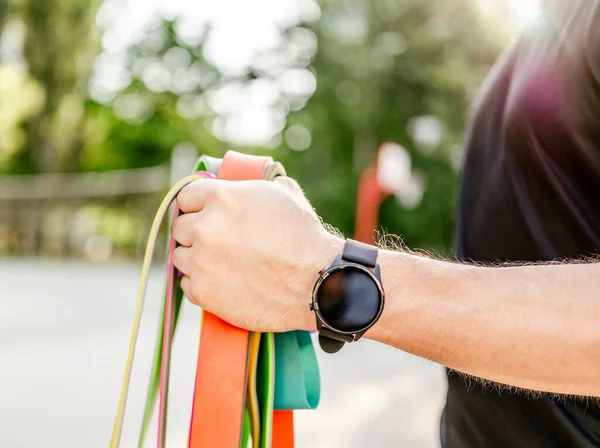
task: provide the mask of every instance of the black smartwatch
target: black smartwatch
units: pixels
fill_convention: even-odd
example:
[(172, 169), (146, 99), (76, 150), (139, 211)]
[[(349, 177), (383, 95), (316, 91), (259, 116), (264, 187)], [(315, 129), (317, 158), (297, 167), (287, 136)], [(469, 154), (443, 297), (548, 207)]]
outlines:
[(384, 292), (381, 281), (380, 269), (377, 263), (378, 251), (376, 247), (348, 239), (345, 244), (343, 253), (338, 257), (329, 268), (322, 270), (314, 288), (310, 308), (315, 312), (320, 346), (326, 353), (336, 353), (347, 343), (357, 341), (375, 324), (381, 315), (384, 307)]

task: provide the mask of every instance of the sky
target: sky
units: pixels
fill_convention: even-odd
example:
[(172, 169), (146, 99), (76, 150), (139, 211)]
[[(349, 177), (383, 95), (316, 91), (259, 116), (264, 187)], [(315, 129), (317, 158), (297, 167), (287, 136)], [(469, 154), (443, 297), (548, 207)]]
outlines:
[(527, 27), (536, 22), (540, 15), (540, 0), (476, 0), (478, 7), (483, 11), (499, 17), (505, 17), (502, 8), (508, 9), (509, 19), (514, 18), (516, 25), (521, 28)]
[[(124, 50), (142, 36), (145, 29), (159, 18), (180, 19), (180, 32), (183, 39), (193, 42), (198, 40), (208, 23), (214, 28), (204, 46), (205, 58), (226, 74), (241, 74), (260, 51), (276, 46), (280, 40), (280, 28), (286, 28), (302, 21), (315, 21), (321, 16), (316, 0), (105, 0), (97, 19), (99, 26), (105, 31), (102, 42), (103, 52), (97, 60), (95, 75), (91, 89), (92, 96), (99, 101), (110, 101), (114, 94), (129, 84), (130, 76), (124, 68)], [(213, 122), (211, 131), (219, 138), (237, 144), (274, 145), (285, 122), (286, 111), (273, 108), (274, 99), (277, 95), (277, 86), (258, 83), (250, 89), (231, 87), (212, 96), (210, 107), (235, 113), (227, 118), (219, 118)], [(499, 20), (525, 27), (535, 21), (539, 13), (538, 0), (473, 0), (483, 13), (495, 20)], [(316, 87), (314, 77), (308, 72), (297, 71), (288, 73), (283, 77), (289, 88), (298, 85), (310, 92)], [(304, 150), (310, 142), (310, 135), (306, 129), (296, 129), (288, 135), (293, 146), (295, 136), (303, 135), (295, 149)], [(189, 103), (183, 114), (192, 107), (194, 99), (189, 99)], [(155, 78), (160, 81), (160, 73), (155, 73)], [(507, 13), (515, 19), (507, 18)]]
[[(292, 26), (302, 21), (314, 21), (320, 17), (320, 11), (315, 0), (254, 0), (250, 2), (238, 0), (106, 0), (98, 13), (97, 23), (104, 31), (102, 42), (103, 53), (97, 58), (95, 74), (91, 89), (92, 97), (103, 102), (109, 102), (115, 94), (130, 83), (130, 75), (124, 68), (124, 50), (142, 36), (144, 30), (159, 18), (179, 19), (180, 35), (186, 41), (193, 42), (198, 40), (207, 24), (212, 25), (212, 30), (204, 46), (204, 57), (223, 73), (233, 75), (242, 73), (259, 52), (276, 46), (281, 40), (280, 29)], [(272, 107), (278, 90), (300, 88), (312, 93), (316, 87), (314, 77), (306, 70), (288, 70), (279, 77), (279, 86), (270, 85), (266, 82), (255, 82), (250, 89), (233, 85), (214, 93), (209, 99), (211, 108), (218, 111), (233, 112), (226, 118), (220, 117), (213, 121), (211, 130), (217, 137), (235, 144), (274, 145), (285, 122), (286, 111)], [(293, 129), (288, 136), (299, 150), (304, 150), (311, 141), (306, 129)], [(183, 115), (189, 113), (191, 118), (194, 99), (189, 99), (188, 104), (182, 105)], [(154, 79), (160, 80), (160, 73), (155, 73)]]
[[(321, 16), (316, 0), (114, 0), (105, 0), (98, 17), (98, 23), (108, 31), (104, 39), (105, 48), (115, 50), (134, 41), (144, 28), (158, 17), (173, 18), (180, 17), (183, 22), (183, 33), (193, 39), (198, 37), (207, 23), (211, 23), (215, 28), (215, 32), (207, 44), (207, 58), (225, 70), (237, 70), (251, 59), (257, 50), (277, 44), (279, 34), (277, 30), (278, 26), (286, 27), (297, 23), (302, 20), (313, 21)], [(497, 13), (506, 7), (521, 25), (526, 25), (537, 17), (539, 10), (539, 0), (473, 0), (483, 11)]]
[(258, 50), (267, 48), (277, 44), (279, 37), (278, 27), (285, 27), (293, 25), (303, 20), (317, 20), (320, 14), (319, 8), (314, 0), (254, 0), (250, 2), (242, 0), (106, 0), (98, 15), (98, 24), (108, 30), (103, 42), (105, 49), (116, 50), (134, 41), (144, 28), (158, 17), (169, 18), (180, 18), (182, 22), (182, 35), (192, 40), (199, 37), (206, 24), (210, 23), (215, 29), (206, 45), (206, 57), (226, 72), (239, 70), (249, 62)]

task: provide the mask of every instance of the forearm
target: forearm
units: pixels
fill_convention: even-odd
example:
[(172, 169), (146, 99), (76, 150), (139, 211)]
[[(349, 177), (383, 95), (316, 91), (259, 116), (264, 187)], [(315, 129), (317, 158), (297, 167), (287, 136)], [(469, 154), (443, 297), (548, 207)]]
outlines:
[(466, 373), (501, 383), (529, 389), (571, 394), (600, 396), (600, 298), (598, 294), (600, 264), (558, 265), (500, 268), (487, 268), (438, 261), (406, 254), (381, 251), (380, 261), (386, 294), (385, 310), (379, 322), (366, 336)]
[[(472, 375), (519, 387), (561, 393), (600, 396), (600, 299), (597, 286), (600, 281), (600, 264), (520, 267), (516, 268), (485, 268), (438, 261), (399, 252), (381, 251), (379, 258), (387, 302), (381, 318), (366, 336)], [(314, 328), (316, 320), (308, 305), (320, 269), (329, 266), (343, 249), (344, 240), (327, 233), (297, 184), (289, 180), (272, 182), (252, 181), (245, 182), (207, 181), (194, 182), (180, 192), (177, 201), (183, 213), (173, 224), (173, 236), (179, 244), (173, 255), (173, 263), (183, 274), (181, 286), (188, 299), (233, 325), (257, 332), (285, 331)], [(290, 225), (281, 225), (282, 215)]]

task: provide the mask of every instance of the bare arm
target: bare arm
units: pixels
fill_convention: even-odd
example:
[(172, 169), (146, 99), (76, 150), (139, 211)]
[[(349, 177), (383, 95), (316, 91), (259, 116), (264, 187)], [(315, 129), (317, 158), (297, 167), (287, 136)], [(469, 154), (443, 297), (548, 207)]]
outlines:
[[(472, 375), (521, 388), (568, 394), (600, 397), (600, 263), (487, 268), (439, 261), (399, 252), (381, 251), (379, 258), (387, 302), (382, 317), (365, 336)], [(179, 193), (178, 204), (186, 214), (174, 221), (173, 234), (181, 246), (175, 250), (174, 263), (184, 274), (181, 284), (189, 300), (235, 325), (254, 331), (286, 331), (298, 329), (315, 329), (315, 318), (308, 305), (319, 269), (330, 265), (343, 248), (343, 240), (327, 232), (295, 183), (287, 178), (272, 183), (252, 182), (200, 181), (192, 184)]]
[(600, 300), (598, 288), (600, 281), (600, 264), (575, 264), (488, 268), (448, 263), (410, 255), (385, 251), (379, 256), (387, 295), (386, 309), (382, 318), (367, 337), (399, 348), (469, 374), (502, 383), (528, 389), (578, 395), (600, 396)]

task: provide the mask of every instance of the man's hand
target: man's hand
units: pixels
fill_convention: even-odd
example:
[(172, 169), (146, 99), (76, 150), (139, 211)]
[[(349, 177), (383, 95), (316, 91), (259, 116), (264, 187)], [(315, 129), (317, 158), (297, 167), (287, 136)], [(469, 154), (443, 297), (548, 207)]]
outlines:
[(308, 307), (312, 290), (321, 269), (330, 265), (343, 248), (343, 240), (327, 232), (296, 182), (286, 177), (279, 177), (274, 182), (207, 180), (197, 181), (184, 188), (177, 197), (178, 206), (185, 214), (176, 219), (172, 227), (173, 236), (180, 245), (175, 249), (173, 260), (176, 267), (185, 274), (181, 282), (182, 289), (189, 300), (232, 324), (249, 330), (278, 332), (299, 329), (312, 329), (315, 325), (315, 319)]
[[(378, 259), (386, 292), (386, 308), (379, 321), (365, 336), (469, 374), (501, 383), (534, 390), (600, 397), (599, 375), (600, 309), (597, 294), (600, 263), (496, 268), (450, 263), (404, 253), (381, 250)], [(181, 246), (175, 250), (174, 263), (184, 274), (182, 288), (190, 300), (234, 325), (251, 330), (273, 332), (314, 328), (315, 320), (307, 305), (320, 269), (328, 266), (343, 249), (344, 240), (328, 233), (294, 181), (283, 178), (274, 182), (205, 180), (192, 183), (179, 194), (178, 204), (186, 214), (176, 219), (172, 232)]]

